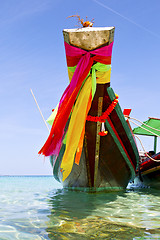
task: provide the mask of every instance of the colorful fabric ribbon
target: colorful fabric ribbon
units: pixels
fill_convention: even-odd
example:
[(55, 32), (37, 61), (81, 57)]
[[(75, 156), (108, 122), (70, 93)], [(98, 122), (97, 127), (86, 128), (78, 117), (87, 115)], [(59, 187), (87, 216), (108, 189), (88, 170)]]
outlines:
[(71, 116), (67, 132), (66, 142), (66, 146), (65, 150), (60, 167), (61, 167), (63, 174), (63, 181), (67, 178), (70, 173), (71, 172), (74, 161), (76, 151), (78, 152), (76, 158), (76, 163), (78, 166), (82, 150), (83, 144), (84, 135), (85, 131), (83, 131), (84, 129), (85, 124), (89, 109), (90, 109), (92, 100), (91, 93), (91, 86), (92, 82), (91, 81), (91, 77), (90, 77), (86, 80), (85, 84), (85, 88), (84, 86), (81, 91), (75, 104), (74, 109)]
[[(92, 79), (92, 99), (93, 99), (96, 89), (96, 84), (104, 84), (110, 82), (111, 69), (111, 65), (107, 65), (97, 62), (99, 63), (94, 64), (91, 68), (92, 75), (91, 73)], [(58, 109), (58, 104), (56, 107), (49, 118), (47, 120), (48, 123), (52, 126), (53, 123), (57, 113)], [(77, 66), (77, 65), (73, 67), (68, 67), (68, 71), (69, 81), (71, 82), (74, 72)], [(90, 74), (89, 72), (89, 74), (88, 77)], [(63, 141), (64, 143), (64, 140)]]
[[(71, 79), (70, 83), (63, 94), (59, 103), (57, 113), (53, 114), (54, 118), (53, 124), (48, 138), (46, 142), (42, 148), (38, 153), (47, 156), (54, 155), (58, 155), (60, 150), (63, 138), (65, 134), (64, 130), (67, 122), (69, 120), (69, 125), (67, 133), (66, 148), (63, 159), (62, 158), (61, 168), (63, 168), (63, 181), (68, 176), (72, 168), (73, 163), (75, 154), (78, 148), (82, 143), (85, 123), (87, 115), (91, 105), (91, 102), (96, 90), (96, 81), (100, 81), (102, 83), (110, 82), (111, 60), (113, 41), (110, 45), (91, 51), (87, 51), (71, 46), (65, 42), (66, 57), (67, 61), (69, 75)], [(72, 153), (72, 159), (70, 163), (68, 162)], [(78, 126), (77, 118), (79, 118), (81, 119)], [(90, 75), (90, 71), (92, 67), (92, 78)], [(66, 150), (68, 145), (72, 150)], [(75, 144), (73, 145), (72, 137), (74, 140)], [(77, 158), (76, 163), (80, 162)], [(75, 125), (78, 128), (74, 128)], [(93, 65), (96, 61), (97, 63)]]

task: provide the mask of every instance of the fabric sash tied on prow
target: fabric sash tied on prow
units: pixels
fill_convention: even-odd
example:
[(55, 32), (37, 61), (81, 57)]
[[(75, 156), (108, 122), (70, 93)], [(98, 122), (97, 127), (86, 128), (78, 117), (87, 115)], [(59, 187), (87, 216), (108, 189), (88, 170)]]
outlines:
[(91, 106), (92, 101), (94, 97), (96, 90), (96, 83), (102, 84), (110, 82), (111, 65), (111, 61), (113, 42), (106, 46), (90, 51), (86, 51), (82, 49), (72, 46), (65, 42), (64, 45), (65, 45), (66, 57), (70, 82), (68, 86), (64, 92), (60, 100), (56, 114), (54, 116), (52, 127), (48, 138), (39, 153), (47, 156), (54, 155), (58, 155), (64, 140), (66, 145), (64, 154), (62, 159), (61, 166), (62, 171), (63, 175), (63, 181), (67, 178), (70, 173), (72, 169), (73, 163), (79, 164), (79, 160), (80, 158), (83, 145), (83, 141), (85, 130), (85, 124), (87, 116)]

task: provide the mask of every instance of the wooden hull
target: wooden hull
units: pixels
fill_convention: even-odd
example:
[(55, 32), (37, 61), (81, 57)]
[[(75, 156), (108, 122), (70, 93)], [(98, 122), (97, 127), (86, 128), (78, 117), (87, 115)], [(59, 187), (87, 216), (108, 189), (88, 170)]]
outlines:
[[(53, 174), (56, 180), (62, 182), (63, 187), (67, 187), (67, 188), (93, 191), (106, 190), (120, 190), (126, 188), (129, 181), (135, 177), (135, 173), (139, 157), (137, 148), (131, 131), (124, 117), (119, 104), (117, 104), (115, 108), (111, 113), (105, 122), (105, 127), (108, 132), (107, 136), (99, 136), (98, 133), (100, 130), (101, 123), (97, 122), (86, 121), (84, 142), (83, 145), (83, 149), (79, 165), (74, 164), (71, 173), (63, 183), (62, 180), (62, 174), (60, 170), (60, 167), (65, 148), (65, 145), (62, 146), (59, 156), (55, 160), (52, 155), (51, 161), (53, 168)], [(97, 88), (96, 91), (89, 114), (91, 116), (97, 116), (99, 109), (98, 103), (100, 98), (102, 99), (102, 112), (104, 112), (115, 98), (115, 95), (108, 82), (107, 84), (97, 84)]]
[[(115, 103), (116, 97), (110, 85), (110, 70), (104, 70), (108, 75), (105, 76), (106, 80), (97, 76), (97, 72), (101, 73), (101, 70), (94, 70), (93, 66), (98, 62), (109, 67), (111, 63), (112, 48), (114, 36), (114, 27), (107, 28), (93, 28), (71, 29), (67, 29), (63, 31), (66, 52), (67, 66), (70, 68), (78, 64), (76, 70), (81, 72), (79, 66), (82, 66), (88, 62), (88, 66), (92, 64), (90, 75), (94, 78), (94, 74), (96, 74), (96, 92), (91, 96), (94, 96), (91, 107), (88, 114), (91, 118), (86, 120), (82, 154), (78, 165), (74, 162), (70, 173), (67, 178), (63, 178), (63, 171), (65, 170), (61, 165), (65, 150), (65, 144), (62, 145), (58, 157), (51, 156), (51, 162), (53, 166), (53, 174), (56, 180), (62, 183), (63, 187), (67, 188), (93, 191), (106, 190), (120, 190), (125, 188), (130, 180), (134, 179), (136, 170), (139, 160), (139, 156), (137, 148), (130, 128), (126, 121), (119, 105), (119, 103), (112, 108), (112, 103)], [(90, 121), (92, 117), (99, 117), (109, 109), (110, 105), (112, 109), (113, 110), (109, 111), (109, 115), (105, 117), (105, 128), (109, 133), (103, 137), (98, 134), (101, 130), (101, 121), (94, 120), (95, 121)], [(78, 63), (76, 59), (80, 56), (74, 53), (81, 50), (80, 49), (84, 51)], [(71, 55), (72, 47), (76, 47), (76, 51)], [(84, 68), (84, 72), (80, 79), (77, 75), (77, 78), (79, 82), (87, 69)], [(90, 56), (87, 54), (91, 51)], [(65, 163), (67, 163), (67, 159), (65, 159)], [(70, 80), (73, 81), (72, 77)]]
[[(160, 189), (160, 161), (158, 162), (156, 162), (148, 158), (147, 158), (141, 163), (140, 168), (140, 179), (143, 184), (149, 187), (153, 188)], [(156, 154), (151, 157), (157, 160), (160, 160), (160, 152)], [(138, 177), (138, 174), (137, 175)]]

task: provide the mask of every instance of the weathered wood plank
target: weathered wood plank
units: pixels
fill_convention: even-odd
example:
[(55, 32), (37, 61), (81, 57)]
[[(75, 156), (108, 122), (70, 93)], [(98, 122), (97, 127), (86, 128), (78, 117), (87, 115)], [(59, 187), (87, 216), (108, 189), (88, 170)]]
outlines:
[(88, 28), (69, 29), (64, 29), (63, 31), (64, 41), (71, 45), (81, 48), (85, 50), (91, 50), (95, 49), (104, 45), (107, 45), (113, 42), (114, 36), (114, 32), (115, 28), (113, 27), (104, 27), (100, 28), (92, 27), (86, 27)]

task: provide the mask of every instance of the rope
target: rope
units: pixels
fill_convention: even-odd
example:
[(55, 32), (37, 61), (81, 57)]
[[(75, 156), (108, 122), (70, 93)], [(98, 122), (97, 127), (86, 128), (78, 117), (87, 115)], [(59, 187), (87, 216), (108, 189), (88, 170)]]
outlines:
[[(139, 120), (135, 118), (125, 115), (125, 117), (129, 118), (127, 119), (132, 119), (139, 122), (144, 125), (147, 126), (147, 127), (157, 131), (160, 132), (160, 130), (159, 130), (148, 125), (143, 122), (142, 122)], [(146, 129), (145, 128), (145, 130), (146, 130)]]
[[(149, 130), (145, 128), (144, 128), (138, 124), (137, 124), (131, 120), (130, 121), (130, 117), (127, 116), (128, 120), (139, 127), (149, 132), (153, 135), (159, 137), (160, 137), (160, 136)], [(146, 126), (148, 126), (147, 124)], [(140, 121), (139, 120), (139, 122), (140, 122)]]
[(139, 137), (135, 135), (135, 138), (136, 136), (139, 141), (141, 145), (146, 156), (153, 161), (158, 162), (160, 162), (160, 160), (157, 160), (153, 158), (150, 156), (149, 155), (146, 151), (142, 143), (142, 142)]
[[(160, 162), (160, 160), (157, 160), (153, 158), (150, 156), (149, 155), (146, 151), (143, 144), (142, 143), (142, 142), (138, 136), (134, 134), (134, 135), (139, 141), (141, 145), (146, 156), (151, 160), (156, 162)], [(129, 119), (132, 117), (126, 116), (124, 117), (127, 117), (129, 121), (143, 129), (149, 132), (158, 137), (160, 137), (160, 136), (144, 128), (138, 124), (137, 124), (131, 120)], [(131, 119), (133, 119), (153, 129), (155, 129), (149, 126), (134, 118)]]

